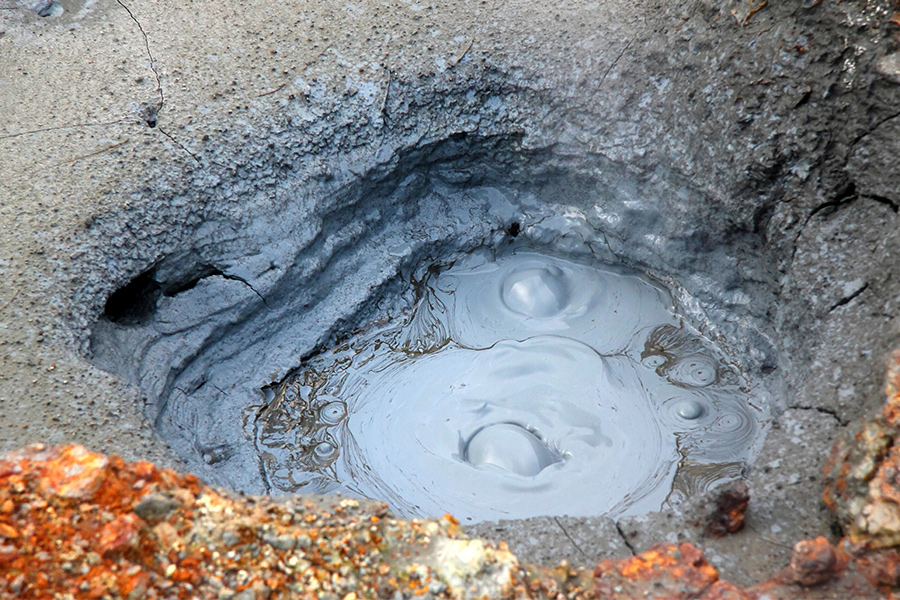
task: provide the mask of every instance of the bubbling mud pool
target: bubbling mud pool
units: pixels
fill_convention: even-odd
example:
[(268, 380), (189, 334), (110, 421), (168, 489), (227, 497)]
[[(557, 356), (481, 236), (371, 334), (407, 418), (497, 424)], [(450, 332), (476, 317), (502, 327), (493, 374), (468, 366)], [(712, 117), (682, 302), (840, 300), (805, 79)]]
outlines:
[(265, 401), (244, 411), (248, 434), (255, 439), (268, 487), (285, 492), (347, 492), (386, 501), (405, 517), (452, 514), (468, 522), (542, 515), (617, 516), (655, 511), (718, 482), (739, 477), (765, 427), (764, 402), (754, 402), (760, 388), (746, 378), (734, 358), (699, 334), (666, 287), (626, 267), (579, 262), (523, 246), (501, 253), (482, 248), (449, 265), (433, 266), (416, 282), (417, 302), (404, 317), (369, 324), (347, 341), (306, 361), (301, 368), (265, 391)]

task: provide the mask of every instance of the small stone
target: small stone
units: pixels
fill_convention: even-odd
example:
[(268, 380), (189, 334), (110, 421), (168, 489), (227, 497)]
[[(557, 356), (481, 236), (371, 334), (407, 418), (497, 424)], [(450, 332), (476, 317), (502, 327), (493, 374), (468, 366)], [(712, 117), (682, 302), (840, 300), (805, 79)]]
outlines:
[(172, 547), (179, 539), (178, 533), (174, 526), (163, 520), (152, 529), (162, 547), (167, 548)]
[(225, 545), (230, 547), (235, 545), (240, 542), (240, 537), (237, 533), (232, 530), (226, 530), (222, 535), (222, 541)]
[(893, 588), (900, 586), (900, 552), (895, 548), (872, 552), (858, 559), (857, 565), (866, 575), (869, 580), (883, 586), (887, 586)]
[(704, 531), (707, 536), (718, 538), (741, 530), (744, 526), (745, 514), (749, 504), (749, 489), (744, 481), (735, 481), (714, 489), (714, 507), (712, 512), (708, 517)]
[(821, 584), (829, 580), (835, 573), (838, 562), (834, 549), (825, 537), (819, 537), (814, 540), (805, 540), (797, 543), (794, 547), (790, 565), (794, 580), (802, 586), (809, 587)]
[(718, 571), (706, 561), (701, 550), (687, 543), (657, 546), (626, 560), (605, 559), (599, 562), (594, 569), (594, 597), (661, 598), (686, 598), (701, 597), (718, 579)]
[(894, 83), (900, 84), (900, 52), (896, 52), (882, 57), (876, 61), (875, 66), (876, 71), (881, 75)]
[(109, 461), (105, 456), (90, 452), (81, 446), (71, 445), (59, 449), (57, 455), (47, 461), (39, 486), (42, 492), (67, 498), (83, 500), (90, 500), (106, 478)]
[(146, 521), (152, 524), (166, 519), (179, 505), (176, 501), (157, 493), (151, 493), (140, 499), (133, 507), (133, 512)]
[(121, 515), (105, 525), (100, 534), (98, 544), (98, 548), (104, 555), (125, 550), (136, 546), (139, 540), (139, 532), (141, 525), (140, 519), (134, 515), (126, 514)]
[(18, 538), (18, 531), (13, 527), (9, 525), (4, 523), (0, 523), (0, 538), (13, 539)]
[[(292, 549), (296, 546), (296, 539), (290, 535), (267, 535), (263, 537), (263, 541), (276, 549), (284, 551)], [(224, 535), (223, 540), (224, 542)]]
[(12, 593), (18, 595), (22, 590), (24, 586), (25, 582), (25, 578), (23, 574), (19, 574), (11, 583), (9, 588)]

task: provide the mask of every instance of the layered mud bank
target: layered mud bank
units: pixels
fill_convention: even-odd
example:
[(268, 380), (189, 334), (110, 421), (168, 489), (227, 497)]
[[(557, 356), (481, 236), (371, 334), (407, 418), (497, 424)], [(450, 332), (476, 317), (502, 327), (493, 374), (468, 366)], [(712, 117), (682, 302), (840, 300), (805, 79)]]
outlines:
[[(24, 324), (48, 306), (24, 344), (52, 321), (53, 352), (46, 364), (74, 361), (90, 374), (74, 393), (94, 394), (96, 382), (115, 411), (100, 425), (88, 404), (57, 382), (53, 397), (65, 398), (33, 429), (123, 444), (117, 409), (128, 415), (134, 403), (190, 470), (234, 490), (276, 492), (349, 490), (392, 502), (396, 511), (434, 515), (446, 506), (473, 519), (473, 531), (506, 540), (525, 559), (586, 562), (701, 536), (720, 484), (740, 479), (750, 487), (749, 527), (737, 536), (707, 541), (710, 560), (740, 584), (784, 561), (797, 539), (837, 535), (822, 506), (820, 475), (827, 449), (847, 424), (880, 406), (881, 357), (895, 345), (900, 279), (895, 270), (898, 195), (890, 183), (899, 96), (891, 55), (897, 48), (890, 4), (819, 4), (762, 8), (701, 2), (667, 8), (631, 3), (557, 7), (465, 6), (332, 12), (326, 2), (297, 21), (290, 5), (241, 17), (260, 34), (252, 40), (212, 3), (197, 11), (216, 24), (199, 26), (203, 33), (165, 37), (151, 23), (176, 30), (192, 16), (125, 12), (120, 4), (115, 39), (129, 39), (149, 65), (120, 86), (132, 91), (100, 141), (74, 134), (100, 125), (46, 128), (44, 122), (1, 136), (10, 158), (7, 180), (29, 191), (35, 204), (63, 196), (58, 219), (35, 210), (4, 228), (5, 243), (26, 222), (37, 241), (10, 264), (43, 275), (3, 308)], [(548, 477), (547, 489), (573, 490), (539, 502), (536, 512), (468, 511), (470, 503), (447, 495), (503, 496), (481, 480), (500, 471), (501, 487)], [(79, 22), (67, 35), (98, 37), (107, 6), (66, 14)], [(17, 393), (39, 377), (57, 377), (31, 359), (40, 352), (9, 354), (23, 365)], [(35, 176), (27, 159), (52, 146), (70, 153), (50, 156)], [(118, 387), (73, 357), (76, 355), (129, 383)], [(58, 411), (90, 415), (75, 433)], [(457, 474), (450, 482), (417, 481), (432, 471)], [(423, 380), (475, 392), (433, 393)], [(590, 469), (608, 461), (614, 486)], [(47, 36), (55, 31), (51, 16), (34, 18)], [(11, 27), (1, 40), (34, 41)], [(434, 41), (423, 51), (409, 41), (420, 34)], [(404, 505), (410, 484), (426, 493)], [(208, 61), (191, 57), (222, 56), (212, 75)], [(29, 60), (31, 76), (50, 62)], [(47, 168), (66, 173), (58, 180), (42, 176)], [(409, 448), (430, 445), (423, 461)], [(203, 37), (204, 48), (182, 46)]]

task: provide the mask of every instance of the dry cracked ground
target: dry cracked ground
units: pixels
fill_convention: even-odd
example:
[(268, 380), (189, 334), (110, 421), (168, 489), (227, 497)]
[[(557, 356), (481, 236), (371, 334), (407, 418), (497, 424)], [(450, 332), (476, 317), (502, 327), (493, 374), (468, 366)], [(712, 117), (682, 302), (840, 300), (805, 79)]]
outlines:
[[(895, 254), (900, 226), (900, 6), (893, 0), (498, 2), (494, 0), (240, 3), (85, 0), (3, 1), (0, 16), (0, 450), (11, 453), (0, 461), (0, 597), (481, 597), (837, 598), (893, 596), (900, 582), (900, 526), (895, 369), (900, 292)], [(415, 214), (418, 201), (437, 186), (495, 185), (541, 190), (549, 205), (603, 214), (610, 253), (653, 273), (672, 275), (718, 319), (722, 336), (762, 350), (748, 354), (762, 372), (780, 377), (768, 436), (740, 485), (694, 499), (677, 510), (621, 520), (559, 517), (483, 524), (467, 532), (493, 541), (467, 540), (453, 517), (411, 523), (394, 520), (381, 505), (342, 498), (248, 499), (205, 484), (219, 476), (180, 441), (157, 433), (167, 375), (190, 364), (208, 340), (256, 322), (258, 347), (274, 382), (370, 304), (390, 265), (371, 262), (376, 234)], [(135, 280), (209, 295), (196, 317), (208, 333), (152, 360), (95, 351), (115, 293)], [(302, 321), (311, 306), (321, 318), (305, 320), (295, 348), (267, 342), (287, 316)], [(486, 233), (510, 227), (499, 218), (480, 224)]]

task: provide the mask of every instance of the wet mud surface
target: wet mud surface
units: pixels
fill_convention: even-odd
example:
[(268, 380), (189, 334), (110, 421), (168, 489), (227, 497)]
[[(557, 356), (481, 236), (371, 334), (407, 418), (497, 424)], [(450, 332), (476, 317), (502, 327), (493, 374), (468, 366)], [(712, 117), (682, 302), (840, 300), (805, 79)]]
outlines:
[[(96, 450), (175, 466), (189, 459), (206, 480), (217, 481), (215, 465), (239, 460), (258, 479), (255, 454), (233, 446), (247, 443), (242, 423), (212, 415), (166, 422), (168, 399), (204, 388), (205, 364), (256, 375), (220, 394), (243, 400), (290, 375), (306, 359), (334, 347), (341, 334), (392, 310), (377, 300), (400, 296), (396, 276), (428, 256), (439, 260), (507, 230), (521, 215), (461, 200), (469, 188), (496, 187), (534, 195), (548, 214), (604, 235), (600, 259), (679, 283), (686, 311), (710, 324), (703, 333), (758, 373), (785, 381), (772, 395), (770, 433), (745, 475), (751, 499), (742, 533), (708, 540), (705, 557), (732, 582), (751, 585), (788, 562), (798, 537), (838, 539), (832, 516), (820, 507), (822, 451), (851, 423), (882, 409), (883, 356), (897, 344), (898, 284), (893, 257), (898, 201), (892, 180), (898, 118), (897, 26), (892, 2), (757, 6), (745, 3), (522, 3), (372, 4), (346, 10), (333, 4), (248, 6), (60, 2), (65, 12), (18, 3), (0, 12), (0, 67), (11, 83), (0, 95), (3, 188), (0, 192), (0, 421), (3, 450), (35, 442), (81, 442)], [(620, 519), (548, 517), (477, 525), (476, 532), (506, 539), (524, 559), (552, 562), (564, 557), (582, 564), (705, 535), (686, 517), (716, 499), (702, 496), (675, 510)], [(452, 211), (459, 206), (475, 210), (463, 220)], [(230, 483), (250, 490), (250, 479)]]
[(764, 412), (750, 406), (766, 406), (768, 397), (753, 398), (737, 371), (676, 312), (671, 293), (632, 272), (587, 266), (523, 248), (470, 254), (444, 270), (429, 268), (413, 310), (390, 323), (367, 330), (333, 350), (305, 361), (300, 371), (280, 384), (266, 404), (249, 407), (265, 480), (272, 492), (349, 492), (386, 501), (397, 514), (407, 517), (452, 514), (462, 521), (539, 516), (614, 516), (657, 510), (669, 503), (703, 493), (710, 487), (738, 477), (763, 429)]

